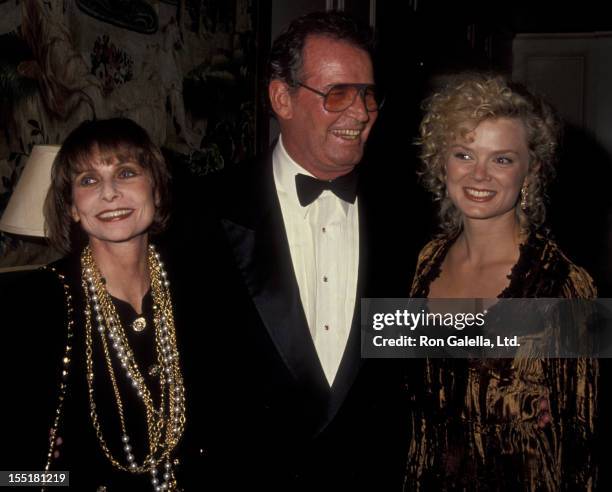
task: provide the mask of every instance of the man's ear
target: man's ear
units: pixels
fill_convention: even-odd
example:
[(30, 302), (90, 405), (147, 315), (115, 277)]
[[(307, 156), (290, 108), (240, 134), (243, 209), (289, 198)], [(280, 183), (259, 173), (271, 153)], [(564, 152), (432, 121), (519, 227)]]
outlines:
[(293, 115), (293, 104), (289, 86), (284, 82), (278, 79), (274, 79), (269, 84), (268, 91), (272, 109), (279, 119), (291, 119)]

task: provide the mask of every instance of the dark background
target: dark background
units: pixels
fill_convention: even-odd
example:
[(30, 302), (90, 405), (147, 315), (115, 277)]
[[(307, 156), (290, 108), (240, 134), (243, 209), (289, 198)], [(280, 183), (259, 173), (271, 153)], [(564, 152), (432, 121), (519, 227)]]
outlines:
[[(439, 75), (466, 69), (490, 70), (512, 75), (512, 41), (517, 33), (588, 33), (612, 31), (612, 15), (606, 12), (605, 2), (588, 1), (563, 3), (546, 1), (482, 2), (446, 2), (438, 0), (422, 0), (416, 3), (412, 0), (404, 2), (377, 2), (376, 32), (379, 42), (377, 58), (378, 80), (386, 90), (387, 100), (372, 134), (368, 152), (371, 160), (376, 162), (376, 175), (383, 190), (394, 189), (397, 206), (409, 209), (405, 224), (399, 224), (393, 229), (398, 240), (408, 242), (411, 234), (424, 232), (425, 241), (435, 230), (435, 212), (430, 198), (418, 185), (415, 173), (418, 166), (417, 149), (413, 144), (421, 116), (420, 103), (432, 90)], [(612, 155), (584, 128), (567, 124), (565, 129), (556, 179), (549, 194), (548, 223), (563, 251), (577, 264), (586, 268), (596, 281), (600, 297), (612, 297), (612, 250), (610, 228), (612, 213)], [(609, 390), (612, 373), (609, 359), (600, 363), (602, 373), (600, 421), (598, 425), (598, 449), (601, 454), (600, 482), (597, 490), (612, 490), (606, 448), (612, 436), (610, 425), (611, 405)], [(612, 70), (612, 60), (605, 70)]]
[[(405, 195), (411, 195), (410, 205), (411, 211), (404, 226), (398, 226), (398, 234), (405, 238), (414, 223), (421, 226), (427, 237), (435, 231), (435, 216), (430, 199), (416, 182), (417, 149), (413, 144), (422, 114), (419, 104), (433, 89), (440, 75), (468, 69), (478, 69), (512, 74), (512, 42), (517, 33), (588, 33), (612, 31), (612, 15), (606, 14), (603, 2), (585, 1), (568, 3), (542, 1), (486, 2), (482, 1), (448, 2), (437, 0), (411, 1), (401, 2), (377, 2), (376, 17), (376, 30), (378, 42), (377, 63), (377, 79), (384, 87), (387, 98), (371, 137), (368, 150), (369, 159), (376, 162), (375, 174), (380, 180), (382, 187), (394, 186), (399, 206), (405, 206)], [(592, 135), (581, 127), (568, 124), (565, 129), (556, 179), (549, 194), (548, 223), (561, 247), (572, 260), (589, 271), (598, 285), (600, 297), (612, 297), (612, 250), (610, 228), (612, 201), (609, 189), (612, 178), (612, 157)]]

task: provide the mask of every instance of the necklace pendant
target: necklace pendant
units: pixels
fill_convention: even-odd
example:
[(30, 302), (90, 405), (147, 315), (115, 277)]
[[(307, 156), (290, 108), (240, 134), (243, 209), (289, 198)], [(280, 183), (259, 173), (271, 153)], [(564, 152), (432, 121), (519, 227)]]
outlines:
[(132, 323), (132, 327), (135, 332), (141, 332), (146, 328), (147, 322), (146, 324), (146, 319), (143, 317), (137, 317)]

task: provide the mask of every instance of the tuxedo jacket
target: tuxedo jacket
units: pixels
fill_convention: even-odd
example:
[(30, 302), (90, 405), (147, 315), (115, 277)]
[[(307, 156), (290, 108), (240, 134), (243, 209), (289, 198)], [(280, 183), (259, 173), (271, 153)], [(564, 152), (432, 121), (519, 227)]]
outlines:
[[(172, 263), (176, 269), (177, 326), (185, 346), (203, 339), (198, 360), (184, 361), (189, 406), (188, 425), (199, 453), (194, 458), (213, 490), (238, 490), (245, 486), (262, 485), (268, 490), (396, 490), (400, 489), (407, 423), (400, 361), (360, 359), (360, 297), (402, 297), (408, 294), (419, 240), (400, 241), (394, 231), (411, 219), (399, 210), (389, 210), (384, 202), (386, 191), (359, 186), (359, 265), (355, 311), (348, 341), (336, 378), (330, 388), (323, 371), (303, 311), (274, 180), (271, 153), (252, 162), (236, 166), (204, 181), (188, 192), (181, 190), (171, 237)], [(365, 174), (360, 182), (370, 182)]]

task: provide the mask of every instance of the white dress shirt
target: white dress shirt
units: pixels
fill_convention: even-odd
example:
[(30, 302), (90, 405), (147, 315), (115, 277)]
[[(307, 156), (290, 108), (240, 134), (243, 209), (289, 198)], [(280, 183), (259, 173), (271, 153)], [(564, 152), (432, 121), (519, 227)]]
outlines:
[(296, 163), (288, 154), (280, 137), (273, 153), (273, 167), (274, 179), (283, 217), (293, 265), (299, 289), (301, 301), (318, 356), (329, 384), (333, 383), (345, 350), (353, 319), (356, 297), (359, 256), (359, 238), (358, 203), (351, 204), (342, 200), (327, 189), (310, 205), (302, 208), (298, 198), (295, 181), (295, 174), (312, 175)]

